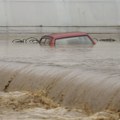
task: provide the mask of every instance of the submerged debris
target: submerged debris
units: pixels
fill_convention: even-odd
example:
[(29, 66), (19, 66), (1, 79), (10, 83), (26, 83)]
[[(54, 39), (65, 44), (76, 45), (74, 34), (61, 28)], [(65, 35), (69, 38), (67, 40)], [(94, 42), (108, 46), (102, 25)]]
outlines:
[(100, 39), (96, 41), (102, 41), (111, 42), (115, 42), (117, 40), (110, 38), (103, 38), (105, 39)]
[(22, 39), (15, 39), (11, 42), (14, 43), (29, 43), (27, 42), (35, 43), (39, 43), (40, 39), (33, 37), (28, 37), (30, 38)]

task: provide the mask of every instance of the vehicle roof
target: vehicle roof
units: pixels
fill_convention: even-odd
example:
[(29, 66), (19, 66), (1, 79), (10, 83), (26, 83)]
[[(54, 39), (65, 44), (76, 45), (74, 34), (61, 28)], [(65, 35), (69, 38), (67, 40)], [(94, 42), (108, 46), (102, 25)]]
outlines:
[(64, 33), (55, 33), (48, 35), (56, 39), (60, 38), (69, 37), (79, 36), (88, 35), (87, 33), (83, 32), (68, 32)]

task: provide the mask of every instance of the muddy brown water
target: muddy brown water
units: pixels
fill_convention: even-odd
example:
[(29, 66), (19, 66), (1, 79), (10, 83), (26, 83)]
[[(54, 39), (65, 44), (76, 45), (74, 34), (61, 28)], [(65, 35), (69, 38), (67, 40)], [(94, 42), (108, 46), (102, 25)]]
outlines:
[[(79, 120), (98, 120), (102, 119), (109, 120), (119, 120), (120, 102), (120, 42), (99, 42), (94, 46), (59, 46), (52, 48), (48, 46), (41, 46), (38, 44), (33, 44), (29, 43), (25, 44), (14, 44), (10, 41), (6, 40), (1, 40), (0, 43), (0, 91), (1, 89), (0, 98), (0, 118), (3, 119), (39, 119), (49, 119), (53, 120), (70, 119)], [(44, 91), (42, 95), (40, 91)]]

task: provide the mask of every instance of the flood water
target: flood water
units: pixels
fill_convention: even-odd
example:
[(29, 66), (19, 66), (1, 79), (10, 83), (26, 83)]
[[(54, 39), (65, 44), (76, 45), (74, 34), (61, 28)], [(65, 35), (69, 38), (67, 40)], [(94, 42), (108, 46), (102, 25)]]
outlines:
[(119, 120), (120, 118), (120, 82), (120, 42), (99, 42), (94, 46), (57, 46), (53, 48), (49, 46), (41, 46), (38, 44), (26, 43), (12, 43), (12, 38), (9, 40), (0, 40), (0, 98), (0, 120), (39, 120), (45, 120), (43, 119), (52, 120)]

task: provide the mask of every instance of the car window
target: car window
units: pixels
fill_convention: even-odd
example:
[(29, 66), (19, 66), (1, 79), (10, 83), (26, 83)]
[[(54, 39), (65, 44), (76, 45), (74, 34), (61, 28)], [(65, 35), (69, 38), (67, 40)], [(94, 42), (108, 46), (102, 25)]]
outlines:
[(56, 41), (56, 45), (72, 45), (75, 44), (73, 45), (78, 44), (92, 44), (92, 43), (91, 39), (87, 36), (76, 36), (78, 37), (73, 37), (65, 38), (57, 39)]
[(47, 37), (48, 38), (44, 37), (46, 38), (42, 38), (40, 42), (40, 44), (49, 45), (50, 43), (50, 41), (51, 39)]

